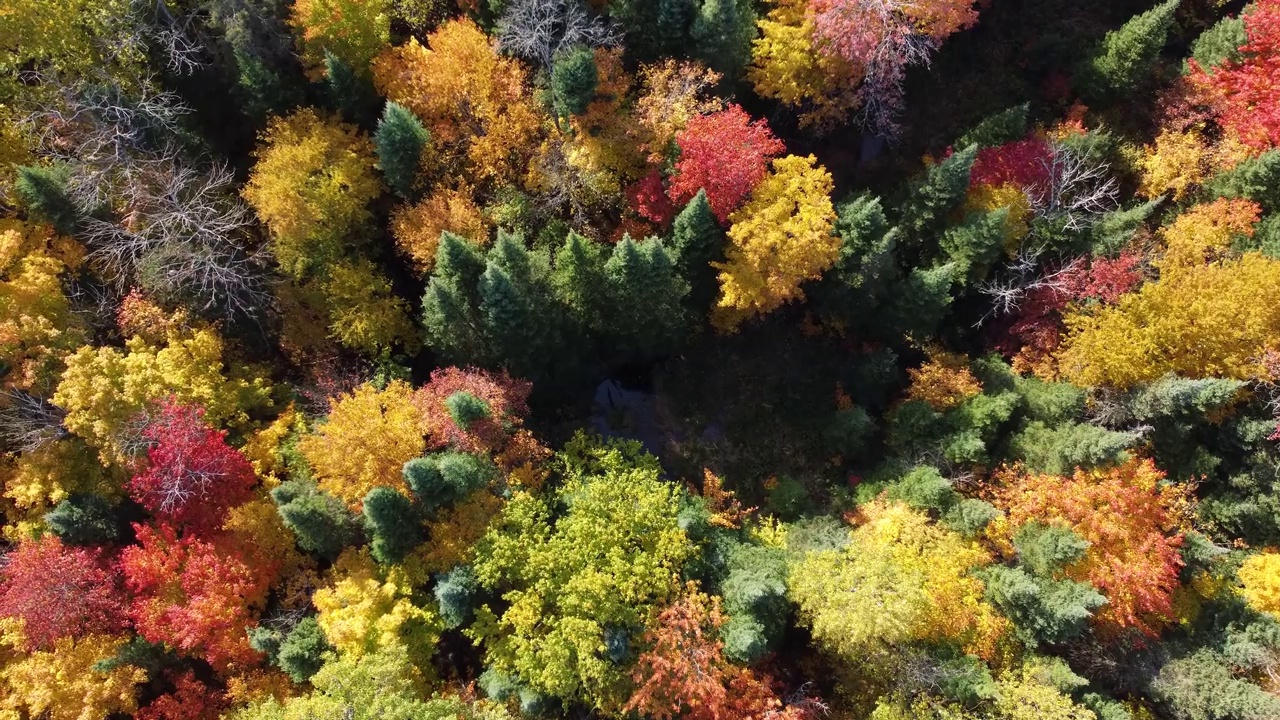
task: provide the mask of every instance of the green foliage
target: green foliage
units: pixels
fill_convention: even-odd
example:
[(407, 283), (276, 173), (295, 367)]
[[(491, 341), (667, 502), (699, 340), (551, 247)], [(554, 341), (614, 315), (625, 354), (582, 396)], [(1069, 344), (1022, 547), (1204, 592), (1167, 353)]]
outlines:
[(475, 422), (489, 418), (492, 412), (488, 404), (482, 399), (466, 391), (458, 391), (446, 398), (445, 403), (450, 416), (457, 425), (464, 430), (468, 429)]
[(438, 604), (440, 617), (446, 629), (455, 629), (460, 627), (470, 619), (474, 611), (474, 603), (478, 588), (478, 581), (472, 568), (465, 566), (458, 566), (441, 576), (434, 589), (434, 595)]
[(283, 522), (295, 534), (299, 546), (305, 551), (326, 559), (333, 559), (359, 536), (359, 527), (355, 518), (341, 500), (317, 489), (313, 483), (294, 480), (284, 483), (272, 490), (271, 494)]
[(297, 623), (287, 636), (281, 641), (275, 654), (277, 664), (297, 683), (307, 682), (324, 664), (324, 655), (331, 649), (314, 615), (308, 616)]
[(427, 509), (432, 510), (452, 504), (488, 484), (493, 471), (480, 457), (460, 452), (450, 451), (411, 460), (405, 463), (403, 473), (405, 481), (416, 497)]
[(76, 494), (69, 497), (61, 502), (45, 515), (44, 520), (50, 531), (61, 539), (64, 543), (72, 545), (94, 545), (113, 541), (121, 535), (122, 523), (112, 505), (101, 496), (95, 495)]
[(964, 498), (950, 508), (942, 517), (942, 522), (950, 528), (966, 537), (977, 537), (985, 530), (988, 525), (1000, 515), (999, 510), (989, 503), (975, 498)]
[(80, 220), (80, 213), (68, 194), (67, 186), (70, 179), (70, 168), (65, 165), (46, 166), (24, 166), (16, 168), (17, 178), (14, 189), (18, 198), (33, 217), (49, 223), (61, 234), (70, 235), (74, 233)]
[(750, 45), (756, 34), (756, 14), (751, 0), (697, 0), (693, 3), (694, 13), (689, 32), (697, 56), (709, 66), (729, 78), (738, 78), (750, 60)]
[(395, 490), (385, 487), (375, 487), (363, 499), (364, 522), (366, 531), (371, 540), (371, 554), (380, 564), (398, 564), (411, 549), (422, 540), (422, 533), (410, 500)]
[(1094, 254), (1100, 256), (1113, 256), (1117, 254), (1130, 243), (1139, 227), (1148, 219), (1162, 203), (1158, 198), (1127, 209), (1117, 209), (1102, 216), (1089, 230), (1091, 248)]
[(1005, 227), (1009, 212), (1008, 208), (1001, 208), (984, 213), (971, 213), (962, 223), (953, 225), (946, 230), (940, 243), (948, 261), (956, 266), (956, 272), (966, 279), (966, 284), (972, 284), (985, 279), (994, 263), (1001, 257), (1005, 240)]
[(1191, 56), (1202, 69), (1210, 70), (1225, 62), (1239, 62), (1242, 57), (1240, 49), (1247, 41), (1243, 18), (1239, 16), (1230, 16), (1223, 18), (1200, 34), (1191, 46)]
[(1081, 72), (1082, 86), (1096, 96), (1127, 92), (1146, 83), (1152, 77), (1159, 54), (1165, 43), (1180, 0), (1168, 0), (1154, 8), (1132, 18), (1117, 30), (1109, 32)]
[(1203, 192), (1209, 198), (1244, 198), (1258, 202), (1267, 212), (1275, 212), (1280, 209), (1280, 149), (1272, 149), (1259, 156), (1246, 159), (1231, 169), (1212, 178), (1203, 185)]
[(983, 571), (987, 599), (1014, 623), (1015, 631), (1019, 638), (1033, 648), (1040, 644), (1058, 644), (1083, 632), (1094, 610), (1105, 604), (1106, 599), (1089, 584), (1060, 578), (1060, 572), (1066, 566), (1082, 558), (1089, 544), (1069, 529), (1031, 523), (1020, 529), (1014, 539), (1019, 563), (1018, 567), (994, 566)]
[(1062, 569), (1067, 565), (1082, 558), (1089, 544), (1070, 529), (1053, 526), (1047, 526), (1031, 523), (1019, 529), (1014, 538), (1014, 543), (1021, 563), (1037, 575), (1047, 577)]
[(347, 122), (360, 123), (370, 118), (376, 113), (377, 97), (367, 76), (361, 74), (337, 56), (326, 50), (324, 54), (325, 77), (324, 82), (324, 89), (331, 106), (340, 113)]
[(598, 72), (594, 54), (590, 47), (578, 46), (561, 51), (555, 56), (551, 71), (551, 86), (556, 113), (562, 117), (582, 114), (595, 96), (598, 79)]
[(705, 315), (715, 298), (717, 287), (715, 273), (711, 263), (723, 261), (724, 235), (709, 204), (705, 191), (701, 190), (676, 216), (673, 222), (669, 250), (676, 274), (689, 285), (688, 305), (699, 315)]
[(625, 236), (615, 247), (604, 267), (607, 300), (606, 327), (613, 343), (627, 355), (636, 357), (667, 352), (674, 348), (686, 326), (684, 303), (689, 287), (677, 274), (667, 250), (656, 237), (638, 244)]
[(1024, 462), (1027, 468), (1033, 471), (1057, 475), (1070, 474), (1076, 467), (1087, 468), (1101, 464), (1120, 464), (1129, 457), (1127, 450), (1137, 442), (1141, 435), (1135, 432), (1117, 432), (1089, 423), (1069, 422), (1052, 426), (1040, 421), (1033, 421), (1010, 439), (1010, 453), (1013, 458)]
[(1262, 720), (1280, 715), (1280, 699), (1267, 693), (1256, 685), (1235, 677), (1223, 660), (1210, 651), (1199, 651), (1187, 656), (1173, 660), (1164, 665), (1150, 685), (1150, 695), (1168, 708), (1172, 716), (1181, 720)]
[(921, 466), (912, 470), (888, 487), (887, 496), (889, 500), (900, 501), (916, 509), (944, 512), (956, 504), (961, 498), (948, 481), (939, 474), (935, 467)]
[(974, 127), (955, 141), (954, 146), (964, 148), (974, 144), (980, 147), (994, 147), (1020, 139), (1026, 134), (1030, 104), (1024, 103), (996, 113), (985, 118)]
[(388, 101), (373, 138), (379, 164), (389, 186), (404, 199), (413, 198), (413, 186), (421, 161), (422, 152), (430, 141), (430, 134), (420, 121), (411, 111), (396, 103)]
[(758, 546), (734, 542), (725, 549), (725, 575), (718, 586), (728, 618), (721, 630), (725, 656), (735, 662), (750, 664), (769, 652), (777, 649), (787, 626), (790, 606), (786, 597), (788, 568), (786, 552), (780, 548)]
[(928, 168), (921, 178), (911, 181), (907, 197), (901, 208), (898, 226), (908, 241), (919, 251), (929, 235), (942, 229), (952, 210), (963, 200), (969, 187), (971, 170), (979, 148), (974, 144), (957, 151), (943, 161)]

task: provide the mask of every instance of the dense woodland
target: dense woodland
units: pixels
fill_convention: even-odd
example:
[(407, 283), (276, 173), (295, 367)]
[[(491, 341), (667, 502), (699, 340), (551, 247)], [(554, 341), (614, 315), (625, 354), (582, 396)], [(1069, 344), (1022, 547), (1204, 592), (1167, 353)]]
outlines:
[(1276, 720), (1280, 710), (1280, 0), (315, 0), (0, 0), (0, 720), (1159, 720)]

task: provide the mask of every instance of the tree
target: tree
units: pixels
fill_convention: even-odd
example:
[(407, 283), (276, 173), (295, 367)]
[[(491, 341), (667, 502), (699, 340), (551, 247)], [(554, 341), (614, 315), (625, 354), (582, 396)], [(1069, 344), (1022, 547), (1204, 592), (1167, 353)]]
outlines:
[(1263, 552), (1251, 556), (1243, 563), (1238, 572), (1238, 576), (1243, 587), (1240, 593), (1255, 610), (1280, 618), (1280, 554), (1272, 552)]
[(659, 355), (674, 349), (685, 328), (684, 300), (688, 292), (688, 284), (676, 274), (674, 265), (667, 250), (656, 237), (637, 244), (625, 235), (617, 245), (604, 265), (606, 307), (605, 322), (607, 334), (625, 354), (635, 357)]
[(374, 487), (363, 499), (363, 509), (366, 531), (371, 539), (370, 554), (377, 561), (385, 565), (398, 564), (422, 539), (420, 523), (409, 498), (387, 487)]
[(623, 661), (638, 640), (648, 614), (677, 594), (679, 569), (696, 551), (679, 524), (679, 491), (661, 480), (655, 458), (641, 454), (637, 443), (597, 446), (580, 436), (563, 455), (568, 466), (566, 482), (557, 494), (561, 502), (569, 501), (566, 514), (553, 518), (548, 500), (523, 492), (515, 493), (477, 547), (474, 571), (484, 589), (500, 594), (509, 604), (500, 614), (487, 604), (480, 607), (470, 633), (485, 644), (487, 663), (502, 672), (513, 673), (535, 690), (563, 698), (576, 698), (602, 709), (618, 709), (626, 700), (628, 674)]
[(380, 167), (389, 186), (404, 199), (412, 199), (415, 179), (421, 164), (421, 157), (430, 140), (430, 134), (415, 115), (399, 104), (388, 101), (374, 136), (374, 143)]
[(313, 109), (305, 108), (286, 117), (273, 119), (262, 137), (261, 145), (255, 152), (256, 163), (242, 193), (271, 233), (271, 249), (284, 272), (297, 279), (320, 273), (342, 256), (349, 242), (362, 240), (371, 217), (367, 204), (381, 193), (381, 185), (374, 172), (373, 144), (353, 126), (319, 116)]
[(435, 149), (455, 176), (479, 183), (520, 184), (540, 132), (540, 120), (529, 95), (525, 70), (514, 60), (499, 56), (485, 34), (469, 18), (447, 21), (426, 38), (430, 51), (411, 38), (407, 44), (387, 50), (374, 61), (374, 80), (380, 94), (412, 111), (429, 128)]
[(63, 289), (63, 280), (80, 267), (84, 250), (70, 239), (54, 235), (48, 226), (21, 223), (13, 220), (0, 220), (0, 243), (4, 249), (0, 253), (0, 360), (5, 366), (3, 381), (7, 387), (36, 390), (52, 386), (61, 370), (64, 358), (85, 342), (87, 329)]
[(791, 596), (799, 605), (801, 622), (811, 628), (816, 642), (850, 662), (856, 662), (863, 656), (912, 641), (949, 640), (962, 643), (969, 651), (988, 656), (1002, 628), (992, 608), (981, 600), (983, 584), (968, 572), (989, 562), (988, 555), (977, 545), (929, 521), (927, 517), (900, 504), (872, 505), (863, 510), (869, 520), (850, 533), (850, 541), (846, 549), (811, 551), (793, 566), (789, 583)]
[(112, 657), (128, 642), (124, 636), (93, 634), (77, 638), (66, 637), (57, 641), (51, 650), (26, 653), (0, 670), (0, 707), (7, 712), (29, 717), (46, 717), (52, 720), (81, 720), (106, 717), (118, 713), (129, 714), (137, 709), (137, 686), (147, 682), (147, 671), (124, 663), (106, 671), (97, 670), (98, 664)]
[(388, 354), (394, 346), (399, 345), (411, 349), (418, 347), (420, 340), (415, 327), (410, 319), (405, 301), (394, 293), (389, 281), (372, 262), (364, 258), (336, 262), (328, 270), (328, 276), (321, 285), (329, 306), (330, 334), (345, 347), (376, 356)]
[(311, 74), (316, 77), (324, 75), (325, 55), (331, 54), (360, 75), (367, 75), (371, 61), (389, 43), (390, 23), (387, 0), (295, 0), (289, 22), (300, 35), (302, 54)]
[(753, 120), (740, 106), (732, 104), (723, 110), (691, 118), (684, 129), (675, 136), (681, 155), (675, 166), (668, 192), (672, 201), (681, 204), (689, 203), (700, 190), (705, 191), (713, 212), (724, 223), (767, 175), (769, 159), (783, 152), (786, 146), (773, 135), (764, 120)]
[(66, 359), (66, 367), (52, 401), (66, 411), (65, 427), (98, 449), (105, 464), (123, 463), (140, 450), (130, 436), (136, 429), (136, 422), (154, 402), (173, 397), (179, 403), (203, 407), (206, 421), (215, 426), (240, 426), (248, 421), (248, 412), (270, 406), (270, 386), (265, 378), (252, 376), (246, 370), (230, 371), (223, 365), (224, 340), (209, 329), (169, 334), (164, 345), (153, 344), (138, 336), (126, 341), (124, 352), (111, 346), (81, 348)]
[(257, 661), (257, 654), (249, 644), (245, 631), (252, 623), (253, 611), (264, 604), (273, 573), (264, 573), (247, 565), (237, 554), (230, 554), (209, 542), (190, 536), (179, 537), (173, 528), (163, 525), (156, 527), (134, 525), (138, 543), (122, 550), (120, 562), (126, 585), (132, 597), (129, 614), (139, 634), (152, 643), (166, 643), (180, 652), (205, 659), (216, 668), (224, 670), (232, 665)]
[(1242, 16), (1245, 41), (1218, 53), (1224, 56), (1216, 68), (1212, 66), (1213, 58), (1204, 58), (1205, 64), (1193, 59), (1193, 81), (1209, 91), (1220, 122), (1254, 150), (1266, 150), (1280, 144), (1280, 103), (1276, 102), (1274, 88), (1275, 78), (1280, 69), (1280, 3), (1273, 0), (1260, 0), (1248, 6)]
[(705, 191), (700, 190), (675, 218), (671, 230), (670, 250), (677, 274), (690, 285), (688, 305), (696, 312), (703, 313), (715, 298), (715, 273), (713, 264), (724, 259), (723, 243), (725, 235), (717, 223)]
[(594, 52), (589, 47), (579, 46), (563, 50), (555, 56), (551, 74), (551, 88), (557, 114), (563, 117), (582, 114), (595, 95), (598, 81), (597, 69)]
[(813, 16), (808, 12), (809, 0), (780, 0), (774, 2), (767, 16), (759, 21), (760, 37), (753, 42), (751, 64), (746, 73), (757, 94), (777, 100), (788, 106), (801, 110), (800, 122), (802, 127), (812, 127), (821, 132), (843, 122), (848, 114), (860, 101), (856, 88), (860, 76), (859, 69), (838, 55), (819, 51)]
[(120, 535), (122, 522), (115, 514), (112, 506), (102, 496), (91, 494), (73, 494), (60, 502), (43, 518), (51, 533), (68, 545), (86, 546), (108, 543)]
[(65, 165), (47, 166), (23, 166), (18, 168), (14, 191), (30, 214), (53, 226), (62, 235), (73, 235), (80, 221), (80, 213), (74, 202), (68, 195), (67, 187), (70, 181), (71, 168)]
[(123, 605), (117, 577), (98, 552), (90, 549), (67, 547), (55, 537), (47, 536), (38, 540), (27, 540), (7, 556), (0, 583), (0, 617), (20, 619), (26, 651), (50, 650), (60, 638), (77, 637), (97, 633), (110, 633), (121, 629)]
[(354, 512), (360, 512), (365, 496), (376, 486), (404, 490), (400, 475), (404, 462), (422, 454), (426, 447), (424, 436), (427, 429), (409, 384), (394, 379), (383, 391), (370, 384), (363, 385), (333, 401), (327, 421), (312, 433), (299, 440), (298, 449), (314, 471), (319, 488), (345, 502)]
[(713, 265), (720, 271), (720, 297), (711, 318), (719, 330), (731, 332), (746, 318), (765, 314), (790, 301), (804, 298), (800, 283), (817, 279), (836, 262), (841, 240), (832, 232), (835, 213), (830, 197), (834, 185), (830, 173), (816, 163), (815, 157), (788, 156), (774, 161), (772, 174), (760, 184), (750, 202), (733, 214), (725, 262)]
[(714, 70), (730, 78), (738, 78), (751, 58), (751, 44), (756, 35), (756, 14), (752, 3), (748, 0), (701, 0), (696, 6), (689, 30), (694, 55)]
[(393, 568), (384, 575), (378, 571), (368, 555), (349, 550), (338, 561), (332, 582), (314, 592), (312, 601), (318, 611), (316, 620), (325, 637), (340, 658), (351, 659), (380, 654), (398, 647), (404, 648), (413, 659), (417, 676), (430, 672), (430, 660), (439, 639), (440, 621), (431, 609), (418, 606), (412, 602), (412, 588), (404, 573)]
[(907, 370), (911, 383), (907, 392), (906, 399), (926, 402), (936, 410), (942, 412), (957, 406), (969, 398), (982, 392), (982, 386), (969, 370), (967, 357), (944, 351), (930, 352), (928, 361), (922, 367)]
[(181, 405), (171, 398), (161, 402), (141, 434), (148, 443), (146, 467), (130, 479), (129, 491), (132, 498), (163, 520), (198, 533), (207, 533), (220, 529), (229, 509), (249, 499), (251, 489), (258, 481), (253, 469), (243, 454), (226, 444), (225, 432), (212, 429), (204, 421), (204, 410), (196, 406)]
[(327, 560), (336, 559), (343, 549), (355, 542), (358, 537), (358, 527), (354, 517), (344, 502), (333, 496), (318, 491), (314, 485), (296, 480), (280, 484), (270, 492), (278, 507), (278, 511), (283, 522), (296, 536), (298, 545), (306, 552), (313, 553)]
[[(523, 423), (529, 412), (527, 401), (532, 389), (531, 383), (513, 378), (505, 372), (490, 372), (481, 370), (447, 367), (433, 371), (429, 382), (415, 393), (414, 400), (422, 415), (429, 448), (436, 449), (450, 447), (469, 453), (496, 454)], [(487, 409), (487, 415), (462, 424), (451, 408), (450, 400), (456, 398), (462, 392), (482, 402)]]
[(1082, 70), (1082, 78), (1085, 88), (1096, 95), (1106, 95), (1123, 92), (1140, 86), (1153, 75), (1153, 69), (1173, 23), (1179, 0), (1168, 0), (1163, 3), (1130, 19), (1121, 28), (1108, 33)]
[(392, 216), (392, 232), (401, 251), (408, 255), (420, 273), (427, 274), (433, 270), (443, 233), (448, 233), (482, 248), (489, 244), (491, 223), (476, 204), (470, 187), (453, 188), (437, 186), (428, 196), (412, 206), (399, 208)]
[(1183, 540), (1177, 529), (1180, 489), (1159, 484), (1163, 477), (1150, 460), (1134, 460), (1115, 467), (1076, 471), (1071, 477), (1006, 474), (1005, 486), (999, 490), (997, 504), (1008, 513), (1008, 528), (1019, 528), (1030, 522), (1068, 528), (1090, 544), (1083, 557), (1065, 568), (1065, 578), (1091, 584), (1107, 598), (1107, 604), (1098, 611), (1094, 620), (1101, 629), (1112, 632), (1130, 627), (1153, 636), (1172, 616), (1172, 593), (1179, 586), (1178, 573), (1183, 562), (1177, 550)]
[(659, 720), (685, 718), (689, 720), (718, 720), (722, 718), (764, 717), (791, 720), (805, 717), (798, 707), (782, 710), (782, 703), (772, 690), (768, 676), (760, 677), (751, 670), (735, 666), (723, 657), (723, 643), (714, 637), (724, 623), (717, 598), (700, 593), (691, 587), (686, 594), (659, 615), (656, 627), (646, 633), (644, 643), (648, 649), (638, 659), (633, 675), (636, 688), (623, 709)]

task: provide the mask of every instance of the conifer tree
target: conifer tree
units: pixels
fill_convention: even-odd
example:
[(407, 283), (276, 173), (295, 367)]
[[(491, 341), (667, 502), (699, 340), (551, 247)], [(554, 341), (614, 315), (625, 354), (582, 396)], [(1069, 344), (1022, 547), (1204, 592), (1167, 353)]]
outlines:
[(593, 50), (585, 46), (578, 46), (563, 51), (555, 57), (551, 71), (551, 85), (555, 109), (559, 116), (566, 117), (583, 113), (595, 94), (598, 81), (598, 72)]
[(430, 138), (430, 134), (414, 114), (397, 103), (388, 101), (374, 137), (374, 142), (380, 167), (390, 187), (403, 198), (411, 199), (413, 195), (413, 183), (420, 164), (421, 155)]
[(23, 166), (17, 168), (17, 178), (14, 188), (17, 195), (30, 213), (36, 218), (49, 223), (61, 234), (68, 235), (74, 234), (81, 215), (67, 193), (67, 184), (70, 178), (70, 169), (65, 166)]
[(606, 259), (603, 246), (574, 232), (570, 232), (566, 237), (564, 245), (556, 252), (554, 270), (551, 276), (551, 284), (558, 301), (567, 308), (568, 317), (582, 329), (593, 332), (603, 328), (606, 297), (605, 293), (604, 266)]
[(911, 184), (908, 197), (901, 210), (898, 225), (904, 237), (917, 252), (921, 252), (929, 234), (940, 229), (953, 208), (965, 197), (970, 185), (970, 172), (979, 149), (977, 145), (971, 145), (956, 152), (941, 162), (930, 167), (922, 177)]
[(329, 559), (335, 558), (358, 537), (358, 527), (353, 516), (339, 499), (318, 490), (314, 485), (293, 480), (272, 489), (271, 494), (283, 522), (296, 536), (299, 547), (322, 558)]
[(1168, 36), (1180, 0), (1169, 0), (1130, 19), (1120, 28), (1107, 34), (1082, 71), (1084, 87), (1095, 95), (1104, 95), (1129, 91), (1146, 83), (1151, 77), (1155, 64)]
[(389, 565), (398, 563), (422, 539), (419, 525), (410, 500), (398, 492), (386, 487), (378, 487), (370, 491), (363, 501), (364, 524), (371, 541), (371, 556), (380, 563)]
[(716, 220), (705, 192), (701, 189), (697, 194), (674, 219), (669, 249), (678, 275), (689, 284), (689, 305), (698, 315), (705, 315), (717, 293), (716, 272), (711, 263), (723, 261), (724, 234)]

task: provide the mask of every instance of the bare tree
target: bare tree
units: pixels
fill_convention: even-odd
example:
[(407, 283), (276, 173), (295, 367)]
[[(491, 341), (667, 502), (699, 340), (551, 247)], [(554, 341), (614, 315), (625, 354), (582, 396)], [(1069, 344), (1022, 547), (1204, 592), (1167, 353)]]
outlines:
[(938, 49), (938, 43), (930, 37), (917, 33), (909, 20), (901, 12), (902, 4), (901, 0), (863, 0), (861, 7), (869, 26), (878, 28), (874, 41), (861, 52), (865, 75), (856, 94), (860, 104), (855, 118), (883, 137), (893, 141), (900, 135), (901, 127), (898, 119), (902, 109), (905, 93), (904, 84), (906, 68), (917, 65), (929, 66), (933, 53)]
[(997, 276), (978, 285), (978, 291), (992, 299), (992, 308), (974, 326), (980, 327), (993, 317), (1011, 314), (1017, 311), (1030, 292), (1047, 289), (1057, 293), (1067, 293), (1067, 279), (1083, 266), (1084, 258), (1077, 257), (1052, 270), (1042, 269), (1040, 259), (1043, 248), (1030, 246), (1022, 248)]
[(1037, 218), (1053, 218), (1060, 221), (1062, 229), (1072, 231), (1084, 230), (1094, 224), (1100, 216), (1119, 207), (1119, 188), (1108, 163), (1092, 161), (1085, 153), (1055, 143), (1051, 152), (1043, 162), (1048, 180), (1046, 184), (1030, 189), (1029, 198), (1033, 212)]
[(579, 0), (512, 0), (498, 20), (497, 26), (500, 49), (512, 55), (535, 63), (549, 70), (557, 53), (573, 46), (604, 47), (616, 46), (623, 37), (616, 27), (587, 11)]
[(66, 412), (46, 399), (21, 390), (10, 389), (0, 394), (0, 442), (9, 450), (24, 453), (32, 452), (65, 436), (68, 432), (61, 426)]

